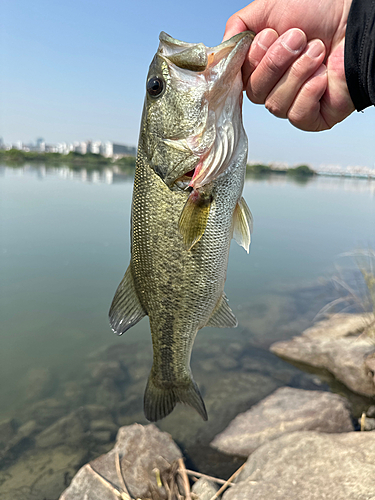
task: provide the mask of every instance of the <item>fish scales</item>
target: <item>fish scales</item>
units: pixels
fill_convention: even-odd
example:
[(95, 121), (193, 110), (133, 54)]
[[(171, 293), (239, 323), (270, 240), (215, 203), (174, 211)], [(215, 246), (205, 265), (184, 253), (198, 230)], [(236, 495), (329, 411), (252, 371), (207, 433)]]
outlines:
[[(161, 170), (160, 162), (155, 163), (155, 157), (163, 156), (167, 146), (163, 145), (158, 152), (154, 137), (150, 138), (150, 116), (146, 100), (145, 108), (142, 119), (134, 182), (131, 222), (131, 261), (127, 272), (117, 291), (111, 307), (110, 317), (113, 330), (121, 334), (145, 315), (149, 316), (153, 347), (153, 363), (145, 394), (145, 414), (149, 420), (154, 421), (164, 417), (172, 411), (177, 402), (186, 403), (194, 407), (203, 418), (208, 419), (204, 403), (197, 386), (193, 380), (190, 367), (190, 358), (195, 337), (199, 329), (211, 323), (215, 326), (235, 326), (236, 321), (227, 304), (224, 291), (229, 251), (235, 223), (234, 219), (243, 188), (247, 154), (247, 141), (241, 124), (240, 130), (242, 143), (227, 169), (204, 186), (196, 189), (179, 189), (176, 182), (179, 178), (178, 165), (188, 158), (182, 177), (191, 169), (191, 151), (184, 155), (182, 151), (165, 153), (165, 160), (172, 165), (166, 176)], [(204, 230), (188, 249), (181, 226), (182, 214), (190, 202), (192, 213), (205, 213)], [(162, 108), (160, 118), (165, 124), (161, 134), (161, 140), (171, 132), (172, 125), (166, 109)], [(193, 115), (195, 125), (200, 120), (196, 110), (188, 109), (185, 116), (189, 124)], [(175, 171), (175, 182), (166, 182), (166, 177)], [(154, 68), (152, 63), (149, 75), (159, 71), (159, 67)], [(164, 78), (169, 79), (163, 66)], [(176, 131), (181, 134), (181, 123)], [(203, 108), (199, 102), (198, 110)]]

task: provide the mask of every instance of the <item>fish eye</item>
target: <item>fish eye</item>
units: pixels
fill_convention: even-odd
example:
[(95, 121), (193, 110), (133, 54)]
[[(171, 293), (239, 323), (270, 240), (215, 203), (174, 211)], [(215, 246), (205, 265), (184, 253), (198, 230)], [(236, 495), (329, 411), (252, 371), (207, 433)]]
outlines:
[(146, 88), (149, 95), (153, 97), (156, 97), (160, 95), (164, 89), (164, 81), (162, 78), (158, 77), (152, 77), (148, 80)]

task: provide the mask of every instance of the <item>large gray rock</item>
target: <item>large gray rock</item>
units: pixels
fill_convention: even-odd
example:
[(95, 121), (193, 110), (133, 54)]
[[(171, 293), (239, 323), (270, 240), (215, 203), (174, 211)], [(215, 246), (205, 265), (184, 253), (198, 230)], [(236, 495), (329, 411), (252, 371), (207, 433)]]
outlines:
[(375, 432), (355, 432), (339, 434), (323, 434), (311, 431), (287, 434), (258, 448), (249, 458), (244, 469), (240, 475), (237, 484), (230, 488), (223, 496), (223, 500), (302, 500), (375, 500), (374, 480), (375, 476)]
[(169, 435), (160, 431), (153, 424), (145, 426), (134, 424), (129, 426), (120, 428), (118, 432), (115, 446), (111, 451), (90, 463), (91, 467), (87, 464), (79, 470), (69, 486), (61, 496), (60, 500), (113, 500), (119, 498), (100, 479), (92, 470), (93, 469), (117, 487), (121, 489), (121, 482), (116, 470), (116, 457), (119, 453), (125, 483), (132, 498), (145, 498), (150, 497), (150, 491), (158, 487), (155, 473), (155, 469), (159, 470), (161, 475), (170, 468), (171, 464), (182, 456), (180, 450)]
[[(208, 423), (203, 421), (193, 409), (183, 405), (177, 405), (172, 414), (157, 424), (163, 430), (171, 433), (177, 442), (183, 442), (185, 446), (192, 446), (198, 442), (208, 444), (234, 417), (274, 391), (281, 383), (269, 376), (259, 373), (233, 372), (222, 372), (218, 374), (215, 372), (207, 374), (206, 381), (207, 393), (204, 386), (201, 387), (209, 418)], [(182, 421), (187, 422), (189, 425), (181, 425)]]
[(325, 369), (332, 373), (335, 377), (353, 391), (360, 394), (371, 397), (375, 396), (375, 385), (370, 368), (366, 365), (365, 360), (374, 350), (374, 345), (364, 336), (359, 335), (372, 318), (369, 314), (352, 315), (348, 314), (338, 314), (327, 320), (323, 321), (304, 331), (302, 335), (287, 341), (276, 342), (269, 348), (272, 352), (283, 358), (307, 364), (319, 368)]
[(216, 436), (211, 445), (220, 451), (229, 454), (248, 457), (253, 451), (266, 442), (277, 438), (286, 433), (302, 430), (315, 430), (321, 432), (347, 432), (353, 430), (353, 426), (347, 400), (341, 396), (327, 392), (311, 391), (287, 387), (282, 387), (244, 413), (238, 415), (223, 432)]

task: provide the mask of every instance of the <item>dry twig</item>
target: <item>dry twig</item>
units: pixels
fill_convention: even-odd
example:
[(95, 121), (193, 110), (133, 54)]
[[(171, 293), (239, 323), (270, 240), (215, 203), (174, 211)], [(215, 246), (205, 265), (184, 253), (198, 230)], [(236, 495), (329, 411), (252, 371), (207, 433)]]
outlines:
[(360, 425), (360, 431), (365, 431), (366, 423), (366, 415), (364, 411), (361, 416)]
[(212, 496), (210, 500), (216, 500), (221, 494), (229, 485), (234, 478), (240, 473), (245, 466), (246, 465), (246, 461), (240, 468), (235, 471), (232, 475), (218, 491)]
[(235, 484), (231, 482), (228, 484), (228, 481), (223, 480), (218, 478), (194, 471), (188, 470), (186, 468), (186, 473), (194, 478), (195, 475), (198, 478), (204, 478), (213, 482), (215, 482), (222, 485), (226, 484), (230, 485), (228, 486), (232, 486)]
[(178, 460), (179, 468), (178, 470), (183, 480), (183, 484), (185, 491), (185, 499), (188, 500), (192, 500), (191, 498), (191, 494), (190, 485), (184, 462), (182, 458), (181, 458), (179, 459)]
[(123, 490), (119, 488), (114, 485), (101, 474), (94, 469), (91, 465), (92, 464), (87, 464), (88, 469), (108, 488), (113, 494), (122, 500), (132, 500), (130, 496)]
[(119, 453), (116, 453), (115, 462), (116, 466), (116, 470), (120, 483), (122, 483), (122, 488), (124, 493), (128, 496), (128, 500), (131, 500), (131, 498), (128, 490), (126, 486), (125, 480), (123, 474), (120, 461), (120, 457)]

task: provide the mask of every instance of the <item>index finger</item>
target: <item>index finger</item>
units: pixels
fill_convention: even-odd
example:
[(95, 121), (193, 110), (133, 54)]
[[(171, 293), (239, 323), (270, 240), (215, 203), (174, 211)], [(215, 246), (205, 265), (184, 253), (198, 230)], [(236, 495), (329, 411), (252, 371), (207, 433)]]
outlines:
[(236, 13), (229, 18), (226, 24), (225, 32), (224, 34), (223, 41), (225, 41), (229, 39), (233, 36), (244, 31), (247, 31), (249, 28), (239, 15)]

